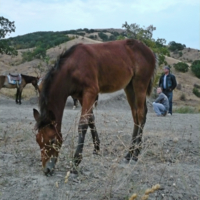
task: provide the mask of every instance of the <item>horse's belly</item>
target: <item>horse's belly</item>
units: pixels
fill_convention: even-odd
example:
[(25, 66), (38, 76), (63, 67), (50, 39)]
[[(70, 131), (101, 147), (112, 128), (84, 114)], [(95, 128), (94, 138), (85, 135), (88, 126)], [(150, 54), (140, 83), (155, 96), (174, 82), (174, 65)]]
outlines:
[(119, 90), (123, 89), (129, 84), (130, 80), (131, 79), (126, 79), (128, 80), (120, 81), (116, 81), (105, 84), (100, 85), (99, 89), (100, 91), (100, 93), (110, 93), (115, 92)]
[(128, 85), (131, 80), (133, 76), (133, 70), (132, 68), (127, 66), (128, 65), (123, 65), (123, 63), (121, 63), (121, 65), (108, 66), (107, 68), (101, 71), (99, 69), (99, 78), (98, 80), (100, 93), (108, 93), (117, 91), (123, 89)]

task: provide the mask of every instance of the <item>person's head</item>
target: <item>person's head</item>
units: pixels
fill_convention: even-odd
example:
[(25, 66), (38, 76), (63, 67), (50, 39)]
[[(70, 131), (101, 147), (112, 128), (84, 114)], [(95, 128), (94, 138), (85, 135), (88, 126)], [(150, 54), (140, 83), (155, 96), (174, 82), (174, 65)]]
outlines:
[(160, 87), (158, 87), (157, 90), (157, 94), (160, 94), (162, 92), (162, 88)]
[(165, 66), (164, 69), (164, 74), (167, 74), (165, 75), (169, 74), (170, 70), (171, 69), (167, 66)]

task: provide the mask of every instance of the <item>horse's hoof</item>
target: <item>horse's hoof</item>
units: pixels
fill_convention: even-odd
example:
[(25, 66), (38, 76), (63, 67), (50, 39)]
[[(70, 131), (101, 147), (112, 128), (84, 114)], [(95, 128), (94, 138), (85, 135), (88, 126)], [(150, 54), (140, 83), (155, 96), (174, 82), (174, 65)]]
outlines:
[(94, 149), (93, 151), (93, 155), (99, 155), (99, 150)]
[(133, 155), (132, 160), (133, 160), (137, 162), (138, 160), (138, 158), (134, 156)]
[(138, 157), (134, 155), (131, 155), (129, 152), (125, 157), (126, 160), (129, 161), (131, 160), (138, 161)]
[(70, 173), (77, 175), (78, 174), (78, 170), (77, 170), (73, 168), (73, 169), (70, 170)]

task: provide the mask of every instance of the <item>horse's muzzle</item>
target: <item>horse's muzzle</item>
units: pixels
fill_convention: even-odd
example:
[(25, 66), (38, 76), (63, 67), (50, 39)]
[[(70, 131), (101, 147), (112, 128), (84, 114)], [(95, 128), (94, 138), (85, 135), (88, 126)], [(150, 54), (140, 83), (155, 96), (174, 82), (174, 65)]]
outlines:
[(46, 176), (52, 176), (54, 172), (56, 161), (57, 163), (57, 158), (50, 158), (47, 162), (43, 170), (43, 172), (44, 172)]

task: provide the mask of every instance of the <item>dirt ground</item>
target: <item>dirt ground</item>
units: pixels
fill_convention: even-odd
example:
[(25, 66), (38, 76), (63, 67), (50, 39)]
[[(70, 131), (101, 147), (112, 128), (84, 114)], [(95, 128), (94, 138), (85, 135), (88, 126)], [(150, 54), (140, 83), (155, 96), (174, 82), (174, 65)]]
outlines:
[(160, 184), (161, 188), (150, 195), (148, 199), (155, 200), (165, 199), (166, 200), (179, 200), (200, 199), (200, 161), (199, 157), (200, 149), (199, 141), (200, 137), (200, 114), (175, 114), (161, 118), (156, 117), (149, 103), (149, 111), (147, 117), (147, 121), (144, 129), (142, 150), (138, 162), (131, 161), (127, 163), (124, 158), (130, 143), (133, 124), (130, 110), (122, 91), (115, 94), (100, 96), (99, 104), (94, 111), (96, 119), (96, 124), (101, 142), (101, 149), (99, 155), (92, 155), (93, 147), (90, 131), (88, 131), (85, 142), (83, 160), (80, 165), (80, 171), (79, 175), (70, 174), (67, 184), (65, 181), (66, 174), (70, 169), (70, 162), (77, 144), (77, 123), (80, 112), (80, 105), (76, 110), (72, 110), (72, 102), (70, 97), (65, 108), (62, 130), (64, 141), (54, 175), (50, 177), (45, 176), (42, 171), (40, 159), (40, 150), (35, 140), (34, 121), (32, 113), (32, 109), (37, 107), (37, 97), (32, 97), (31, 99), (23, 101), (21, 106), (15, 104), (14, 100), (5, 96), (0, 96), (0, 200), (7, 200), (27, 199), (50, 200), (105, 200), (109, 199), (116, 200), (128, 200), (133, 193), (137, 194), (139, 200), (144, 194), (146, 189), (150, 188), (156, 184)]

